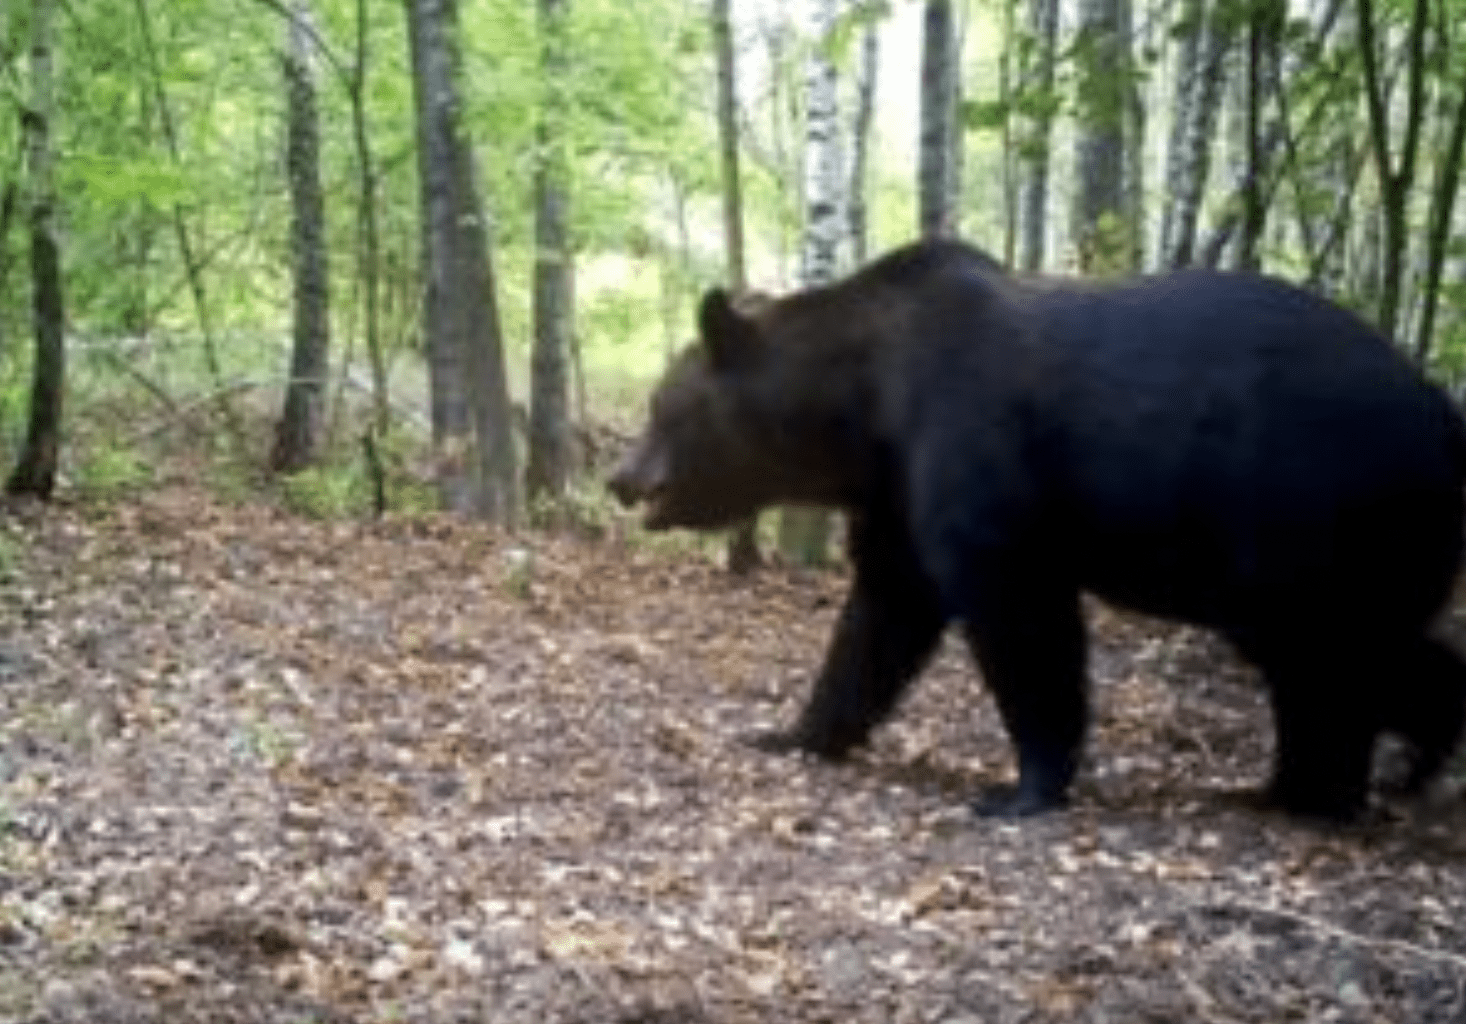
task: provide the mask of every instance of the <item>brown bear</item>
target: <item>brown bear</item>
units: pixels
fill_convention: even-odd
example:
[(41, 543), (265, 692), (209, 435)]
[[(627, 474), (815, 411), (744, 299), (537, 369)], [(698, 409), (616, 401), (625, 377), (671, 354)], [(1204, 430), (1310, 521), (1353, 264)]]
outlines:
[(1428, 782), (1454, 748), (1466, 717), (1466, 665), (1427, 633), (1451, 588), (1462, 549), (1466, 435), (1454, 405), (1361, 319), (1312, 294), (1264, 276), (1190, 271), (1109, 284), (1015, 278), (984, 253), (953, 241), (927, 241), (896, 250), (845, 280), (743, 308), (715, 289), (700, 304), (700, 339), (671, 366), (652, 398), (649, 424), (609, 484), (623, 503), (645, 502), (647, 527), (721, 528), (773, 504), (813, 504), (847, 511), (853, 582), (812, 695), (793, 729), (764, 743), (836, 758), (867, 738), (923, 667), (948, 622), (960, 622), (1017, 750), (1018, 782), (984, 795), (979, 812), (1013, 817), (1064, 806), (1076, 770), (1088, 717), (1081, 591), (1127, 607), (1217, 629), (1263, 671), (1278, 738), (1269, 797), (1288, 812), (1348, 819), (1366, 806), (1372, 748), (1381, 732), (1399, 733), (1414, 750), (1412, 785)]

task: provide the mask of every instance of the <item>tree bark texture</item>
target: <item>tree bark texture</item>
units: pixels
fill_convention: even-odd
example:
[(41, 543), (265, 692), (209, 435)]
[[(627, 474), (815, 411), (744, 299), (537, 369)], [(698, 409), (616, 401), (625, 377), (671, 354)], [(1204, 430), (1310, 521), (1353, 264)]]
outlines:
[(511, 414), (488, 245), (488, 231), (479, 197), (473, 152), (463, 132), (458, 82), (457, 12), (455, 0), (407, 0), (418, 136), (418, 166), (421, 195), (425, 288), (424, 314), (432, 395), (432, 417), (441, 497), (448, 508), (510, 525), (517, 518), (518, 498)]
[(807, 287), (832, 281), (838, 273), (839, 247), (846, 221), (844, 214), (844, 167), (839, 114), (837, 69), (830, 55), (824, 51), (841, 10), (841, 0), (814, 0), (814, 17), (811, 36), (813, 48), (806, 69), (804, 210), (805, 226), (801, 265), (801, 285)]
[(535, 172), (536, 240), (532, 308), (534, 336), (532, 354), (526, 490), (530, 498), (564, 496), (571, 473), (571, 438), (569, 412), (569, 354), (573, 324), (573, 260), (567, 220), (571, 174), (567, 150), (567, 106), (564, 89), (569, 67), (567, 24), (568, 0), (538, 0), (540, 43), (540, 105)]
[(55, 110), (53, 54), (54, 0), (32, 0), (31, 103), (23, 118), (30, 177), (30, 244), (35, 342), (35, 355), (28, 424), (20, 455), (6, 486), (7, 492), (48, 499), (53, 492), (58, 461), (65, 374), (64, 304), (55, 219), (54, 156), (51, 140)]
[(292, 207), (291, 240), (293, 283), (293, 345), (290, 374), (270, 461), (272, 470), (291, 473), (315, 461), (321, 441), (329, 348), (329, 271), (325, 233), (325, 210), (320, 168), (320, 127), (311, 51), (313, 46), (306, 23), (310, 13), (304, 4), (297, 4), (287, 25), (287, 40), (282, 62), (287, 100), (287, 135), (286, 168)]
[(952, 0), (926, 0), (924, 12), (921, 75), (918, 186), (918, 229), (923, 238), (955, 235), (957, 214), (955, 198), (957, 194), (955, 148), (958, 82), (957, 35)]
[(1165, 202), (1163, 206), (1158, 261), (1162, 268), (1173, 269), (1191, 265), (1194, 257), (1198, 220), (1208, 178), (1227, 68), (1227, 54), (1231, 42), (1223, 20), (1216, 15), (1216, 0), (1187, 0), (1182, 12), (1181, 41), (1176, 78), (1177, 103), (1167, 150)]

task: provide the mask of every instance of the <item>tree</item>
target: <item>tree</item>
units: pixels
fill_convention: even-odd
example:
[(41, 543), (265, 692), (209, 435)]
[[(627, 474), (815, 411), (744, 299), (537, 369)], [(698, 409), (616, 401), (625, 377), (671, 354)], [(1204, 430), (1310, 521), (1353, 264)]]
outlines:
[(321, 439), (330, 333), (329, 308), (329, 272), (326, 245), (325, 206), (320, 173), (320, 128), (310, 39), (308, 31), (309, 7), (303, 0), (297, 0), (286, 26), (287, 43), (282, 58), (288, 109), (286, 167), (292, 207), (291, 242), (293, 277), (293, 351), (284, 404), (270, 460), (272, 470), (289, 472), (301, 469), (315, 460)]
[(1438, 166), (1431, 197), (1429, 224), (1420, 314), (1413, 351), (1418, 362), (1425, 364), (1431, 355), (1436, 314), (1439, 305), (1441, 280), (1448, 240), (1451, 234), (1456, 199), (1462, 188), (1463, 159), (1466, 155), (1466, 61), (1459, 61), (1460, 67), (1460, 84), (1454, 92), (1457, 99)]
[(535, 246), (533, 300), (533, 338), (526, 489), (529, 498), (564, 496), (571, 472), (568, 367), (573, 326), (573, 264), (567, 219), (570, 184), (567, 133), (569, 129), (565, 85), (569, 70), (567, 28), (568, 0), (538, 0), (540, 39), (540, 106), (537, 127), (535, 170)]
[(1050, 151), (1053, 120), (1058, 107), (1055, 85), (1056, 51), (1060, 0), (1027, 0), (1028, 21), (1026, 37), (1020, 47), (1021, 60), (1018, 104), (1025, 117), (1017, 151), (1022, 174), (1019, 221), (1020, 227), (1019, 268), (1026, 273), (1038, 273), (1044, 265), (1050, 171)]
[(1165, 200), (1162, 211), (1159, 262), (1163, 268), (1178, 268), (1192, 264), (1198, 219), (1206, 186), (1222, 91), (1227, 71), (1226, 56), (1231, 38), (1218, 9), (1225, 0), (1213, 0), (1209, 9), (1206, 0), (1186, 0), (1176, 31), (1181, 37), (1176, 90), (1177, 98), (1167, 154)]
[(855, 80), (855, 109), (852, 125), (852, 150), (850, 179), (847, 189), (851, 264), (858, 266), (866, 262), (869, 247), (867, 205), (869, 153), (874, 119), (879, 59), (879, 22), (877, 8), (868, 7), (863, 14), (864, 23)]
[(65, 377), (65, 314), (55, 216), (54, 152), (52, 138), (55, 109), (53, 56), (54, 0), (32, 0), (31, 101), (23, 113), (30, 186), (29, 209), (35, 352), (28, 427), (19, 460), (7, 482), (6, 492), (48, 499), (53, 492), (57, 468)]
[[(842, 155), (836, 66), (829, 50), (831, 35), (841, 14), (841, 0), (813, 0), (810, 38), (814, 44), (806, 64), (804, 223), (800, 283), (805, 288), (832, 282), (839, 269), (839, 244), (846, 230), (844, 161)], [(819, 510), (784, 508), (780, 519), (779, 548), (788, 557), (803, 564), (818, 564), (826, 559), (830, 532), (830, 514)]]
[[(1357, 30), (1370, 139), (1380, 200), (1382, 266), (1376, 324), (1388, 336), (1396, 331), (1409, 244), (1408, 203), (1415, 181), (1420, 142), (1426, 113), (1425, 41), (1429, 18), (1429, 0), (1414, 0), (1410, 5), (1410, 21), (1405, 33), (1404, 50), (1405, 97), (1402, 103), (1387, 96), (1385, 77), (1380, 68), (1381, 58), (1377, 19), (1373, 0), (1356, 0)], [(1390, 122), (1390, 108), (1403, 109), (1405, 124), (1397, 135)], [(1398, 138), (1397, 153), (1391, 151), (1394, 138)]]
[(510, 408), (485, 218), (479, 198), (473, 152), (462, 132), (456, 0), (407, 0), (417, 124), (417, 148), (425, 288), (424, 315), (432, 396), (432, 422), (441, 497), (446, 507), (510, 525), (516, 520), (518, 499)]
[[(713, 0), (711, 7), (711, 27), (717, 72), (717, 115), (720, 147), (725, 259), (729, 286), (736, 294), (747, 288), (743, 228), (742, 193), (739, 159), (739, 136), (737, 120), (737, 81), (730, 12), (730, 0)], [(728, 570), (736, 575), (745, 575), (759, 566), (761, 557), (757, 541), (757, 516), (732, 530), (727, 549)]]
[(959, 66), (952, 0), (926, 0), (924, 15), (920, 102), (920, 128), (918, 182), (918, 229), (924, 237), (954, 235), (957, 229), (956, 113), (959, 73)]
[(1129, 0), (1080, 0), (1078, 33), (1075, 44), (1078, 82), (1077, 197), (1075, 235), (1081, 270), (1106, 272), (1127, 269), (1133, 247), (1127, 232), (1124, 164), (1125, 160), (1124, 127), (1130, 66), (1128, 41), (1121, 31), (1128, 18), (1124, 6)]

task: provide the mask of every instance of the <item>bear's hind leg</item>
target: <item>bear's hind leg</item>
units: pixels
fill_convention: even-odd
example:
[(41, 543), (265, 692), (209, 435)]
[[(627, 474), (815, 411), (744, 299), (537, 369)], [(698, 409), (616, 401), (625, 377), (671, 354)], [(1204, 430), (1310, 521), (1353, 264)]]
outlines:
[(1337, 657), (1303, 658), (1296, 650), (1285, 657), (1273, 657), (1261, 665), (1270, 691), (1275, 723), (1276, 746), (1273, 777), (1267, 792), (1267, 802), (1293, 815), (1336, 821), (1354, 821), (1366, 807), (1373, 747), (1381, 727), (1379, 710), (1369, 698), (1377, 685), (1377, 659), (1344, 651)]
[(1403, 787), (1406, 794), (1420, 792), (1436, 775), (1458, 746), (1466, 719), (1466, 665), (1453, 649), (1432, 638), (1420, 637), (1389, 668), (1390, 672), (1381, 681), (1393, 698), (1386, 715), (1386, 727), (1401, 734), (1412, 746), (1411, 772)]

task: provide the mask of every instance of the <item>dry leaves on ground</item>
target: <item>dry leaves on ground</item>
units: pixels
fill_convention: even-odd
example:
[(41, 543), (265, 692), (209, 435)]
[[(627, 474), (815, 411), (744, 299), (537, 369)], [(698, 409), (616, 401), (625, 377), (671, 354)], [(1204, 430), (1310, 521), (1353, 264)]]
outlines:
[(1207, 637), (1092, 608), (1097, 715), (1085, 778), (1073, 811), (1016, 825), (972, 821), (963, 796), (1009, 771), (1008, 752), (988, 698), (959, 648), (951, 644), (871, 750), (841, 767), (761, 755), (741, 738), (790, 719), (805, 694), (844, 586), (840, 577), (771, 571), (739, 584), (699, 559), (527, 534), (513, 539), (441, 518), (365, 526), (306, 523), (260, 507), (222, 508), (189, 491), (166, 490), (125, 506), (16, 512), (3, 525), (17, 553), (0, 605), (0, 1019), (23, 1021), (354, 1021), (635, 1022), (1466, 1021), (1466, 885), (1457, 808), (1448, 806), (1369, 828), (1329, 833), (1249, 810), (1231, 794), (1261, 780), (1268, 754), (1267, 711), (1250, 677)]

